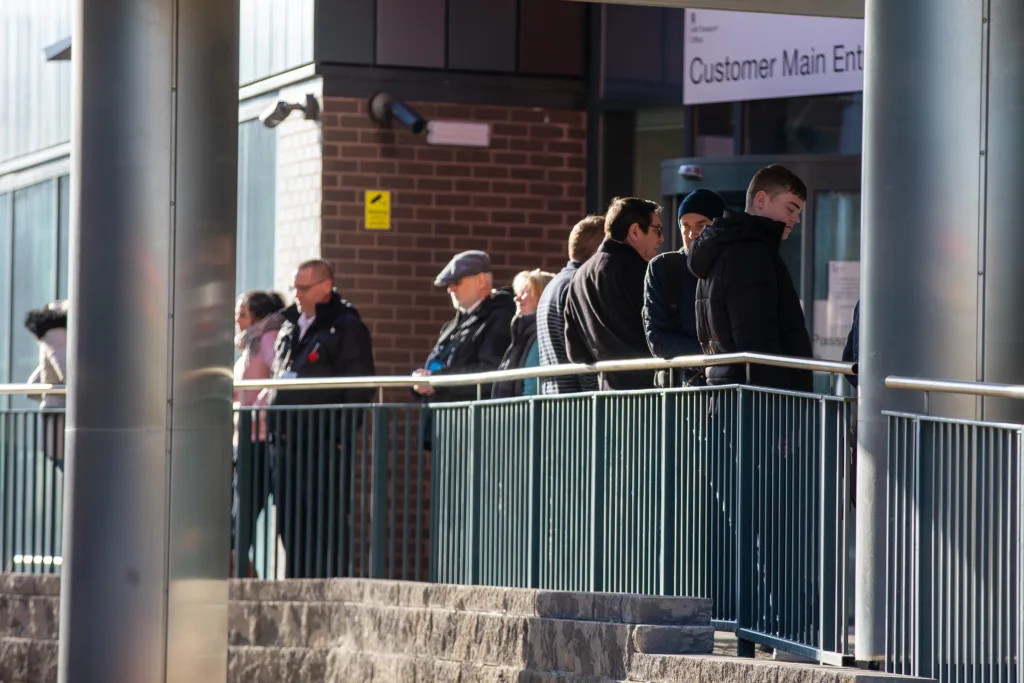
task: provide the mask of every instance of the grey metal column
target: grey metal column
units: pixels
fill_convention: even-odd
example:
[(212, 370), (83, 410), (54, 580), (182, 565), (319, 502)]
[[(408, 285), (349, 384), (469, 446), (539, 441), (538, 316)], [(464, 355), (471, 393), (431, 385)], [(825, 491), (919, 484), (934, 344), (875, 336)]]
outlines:
[[(1024, 270), (1019, 266), (1024, 247), (1024, 231), (1020, 227), (1020, 189), (1024, 180), (1024, 134), (1019, 119), (1024, 107), (1024, 56), (1018, 37), (1024, 29), (1024, 6), (1016, 0), (867, 0), (863, 188), (861, 407), (857, 489), (856, 658), (873, 659), (884, 654), (887, 426), (881, 410), (923, 410), (922, 395), (883, 389), (887, 374), (1018, 383), (1024, 381), (1024, 315)], [(1024, 420), (1024, 402), (981, 404), (969, 398), (935, 397), (931, 400), (931, 412), (951, 416)]]
[(73, 102), (70, 378), (59, 681), (127, 683), (225, 681), (227, 654), (227, 585), (231, 467), (231, 347), (236, 199), (238, 0), (76, 0)]

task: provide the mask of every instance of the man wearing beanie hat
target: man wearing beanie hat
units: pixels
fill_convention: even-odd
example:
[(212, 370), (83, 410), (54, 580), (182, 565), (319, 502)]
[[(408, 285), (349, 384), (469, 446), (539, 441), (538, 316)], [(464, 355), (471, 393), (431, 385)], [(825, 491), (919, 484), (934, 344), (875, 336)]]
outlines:
[[(665, 359), (681, 356), (703, 354), (698, 338), (694, 305), (698, 279), (687, 268), (687, 254), (691, 244), (712, 221), (723, 216), (726, 210), (726, 203), (722, 195), (707, 189), (697, 189), (686, 196), (679, 206), (677, 220), (683, 245), (679, 252), (668, 252), (655, 257), (649, 264), (645, 282), (643, 315), (646, 338), (652, 354)], [(660, 386), (700, 385), (704, 383), (702, 369), (687, 369), (682, 371), (658, 372), (655, 382)]]

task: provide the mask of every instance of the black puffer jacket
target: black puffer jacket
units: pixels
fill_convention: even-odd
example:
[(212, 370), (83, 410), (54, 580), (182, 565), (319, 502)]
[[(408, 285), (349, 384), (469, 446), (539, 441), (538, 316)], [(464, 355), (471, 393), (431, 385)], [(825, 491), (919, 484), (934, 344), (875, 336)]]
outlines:
[[(508, 289), (497, 289), (469, 313), (459, 313), (442, 328), (438, 341), (428, 357), (424, 367), (432, 370), (434, 375), (483, 372), (497, 370), (511, 342), (510, 324), (515, 313), (514, 294)], [(457, 387), (437, 387), (429, 400), (436, 401), (453, 401), (474, 400), (477, 396), (476, 386)], [(489, 396), (491, 391), (490, 384), (482, 388), (482, 396)]]
[[(511, 327), (511, 342), (498, 368), (500, 370), (511, 370), (523, 368), (531, 349), (537, 341), (537, 314), (527, 314), (513, 319)], [(524, 384), (523, 379), (505, 382), (500, 382), (493, 385), (491, 398), (510, 398), (524, 395)]]
[[(274, 378), (288, 377), (291, 372), (298, 378), (365, 376), (376, 375), (370, 334), (356, 309), (334, 291), (329, 302), (317, 305), (315, 319), (301, 339), (298, 321), (301, 314), (295, 304), (281, 312), (286, 321), (280, 330), (275, 347)], [(298, 390), (272, 392), (270, 405), (311, 405), (368, 403), (374, 398), (372, 389)]]
[[(812, 347), (799, 297), (788, 269), (779, 253), (784, 227), (783, 223), (743, 213), (736, 213), (717, 220), (690, 247), (689, 268), (699, 279), (695, 305), (698, 336), (706, 354), (752, 352), (808, 358), (812, 357)], [(753, 365), (750, 371), (750, 383), (756, 386), (811, 392), (814, 387), (811, 372)], [(707, 378), (710, 385), (746, 383), (746, 369), (744, 365), (707, 368)]]

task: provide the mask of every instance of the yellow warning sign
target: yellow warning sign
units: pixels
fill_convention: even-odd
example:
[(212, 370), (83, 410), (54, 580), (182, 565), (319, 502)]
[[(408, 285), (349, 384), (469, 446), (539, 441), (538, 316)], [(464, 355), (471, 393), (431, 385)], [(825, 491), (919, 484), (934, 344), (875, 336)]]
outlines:
[(365, 192), (365, 227), (369, 230), (390, 230), (390, 192), (379, 190), (369, 190)]

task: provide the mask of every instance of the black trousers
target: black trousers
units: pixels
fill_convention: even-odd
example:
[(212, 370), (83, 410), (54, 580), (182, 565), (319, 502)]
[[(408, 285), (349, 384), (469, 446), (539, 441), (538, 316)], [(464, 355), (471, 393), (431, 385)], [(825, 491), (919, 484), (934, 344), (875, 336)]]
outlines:
[[(270, 579), (271, 568), (284, 562), (286, 578), (326, 578), (350, 576), (351, 508), (352, 469), (347, 450), (339, 444), (326, 444), (310, 447), (284, 435), (277, 435), (273, 443), (255, 442), (251, 451), (240, 449), (237, 467), (238, 486), (236, 524), (237, 567), (247, 567), (246, 557), (256, 538), (263, 537), (264, 562), (256, 562), (257, 574)], [(270, 537), (269, 518), (257, 529), (256, 520), (265, 507), (270, 495), (274, 498), (276, 535), (281, 538), (285, 556), (278, 556), (277, 538)]]

